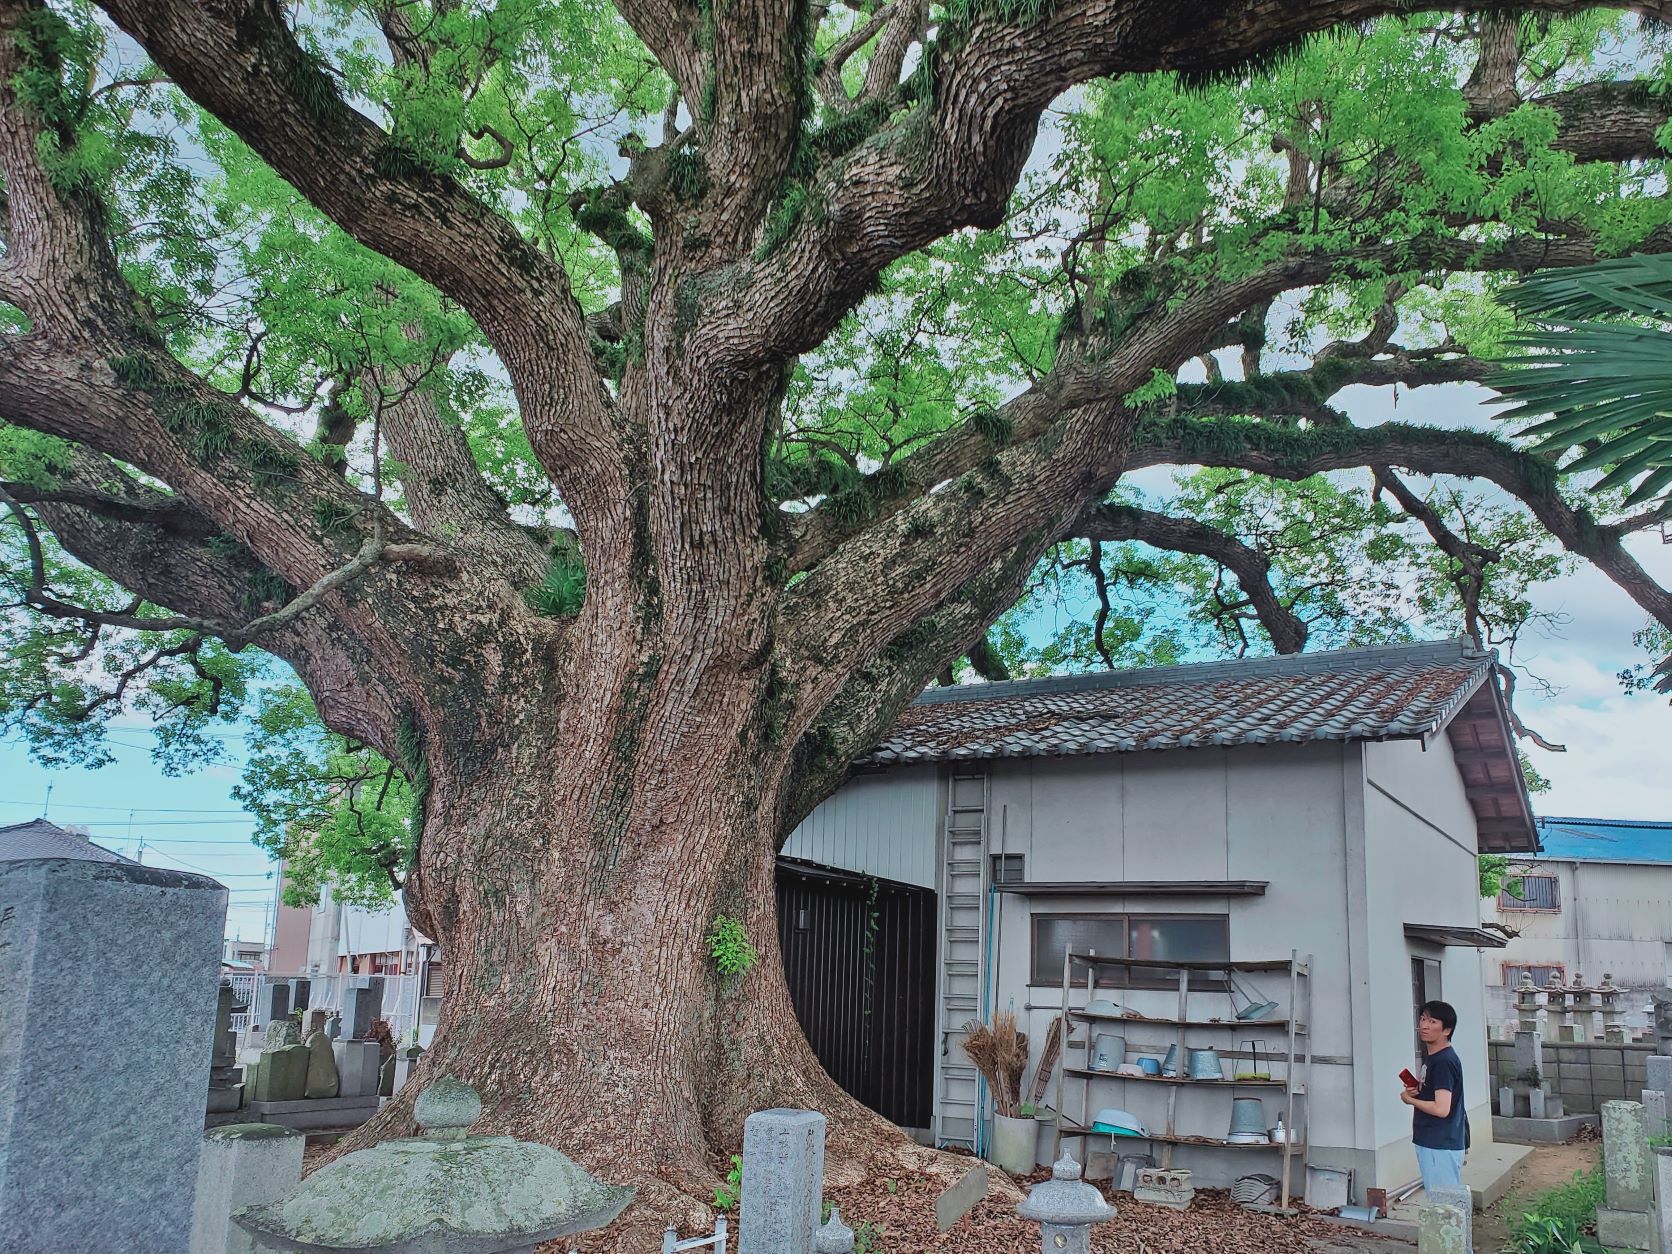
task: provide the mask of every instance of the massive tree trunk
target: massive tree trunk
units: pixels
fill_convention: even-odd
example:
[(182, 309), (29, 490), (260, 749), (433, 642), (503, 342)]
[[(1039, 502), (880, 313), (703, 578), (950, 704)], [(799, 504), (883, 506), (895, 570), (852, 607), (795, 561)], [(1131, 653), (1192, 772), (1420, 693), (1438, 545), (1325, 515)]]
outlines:
[[(419, 1081), (446, 1072), (473, 1084), (485, 1100), (484, 1128), (555, 1143), (604, 1178), (641, 1186), (641, 1204), (607, 1239), (649, 1243), (669, 1217), (694, 1220), (717, 1181), (715, 1151), (738, 1146), (746, 1113), (777, 1104), (823, 1109), (844, 1131), (832, 1158), (852, 1163), (873, 1152), (909, 1153), (898, 1133), (843, 1094), (820, 1069), (797, 1024), (778, 952), (773, 871), (786, 751), (773, 741), (764, 665), (744, 657), (738, 666), (704, 665), (712, 633), (695, 630), (619, 657), (607, 683), (594, 661), (583, 676), (526, 671), (459, 717), (492, 734), (427, 742), (423, 834), (407, 895), (414, 921), (441, 944), (445, 975), (440, 1029)], [(742, 974), (724, 975), (710, 955), (709, 936), (719, 918), (740, 924), (758, 955)], [(409, 1127), (410, 1092), (346, 1144), (361, 1146)], [(750, 607), (718, 603), (717, 618), (746, 622)], [(567, 694), (560, 717), (555, 696), (568, 681), (592, 689)]]

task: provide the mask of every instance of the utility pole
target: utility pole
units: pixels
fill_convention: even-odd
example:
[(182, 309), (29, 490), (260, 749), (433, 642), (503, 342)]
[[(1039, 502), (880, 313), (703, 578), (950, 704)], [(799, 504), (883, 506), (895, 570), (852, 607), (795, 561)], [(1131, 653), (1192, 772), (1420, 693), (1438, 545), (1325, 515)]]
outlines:
[(49, 782), (46, 788), (46, 792), (45, 801), (43, 805), (42, 818), (44, 819), (48, 816), (50, 809), (50, 800), (53, 789), (53, 784)]

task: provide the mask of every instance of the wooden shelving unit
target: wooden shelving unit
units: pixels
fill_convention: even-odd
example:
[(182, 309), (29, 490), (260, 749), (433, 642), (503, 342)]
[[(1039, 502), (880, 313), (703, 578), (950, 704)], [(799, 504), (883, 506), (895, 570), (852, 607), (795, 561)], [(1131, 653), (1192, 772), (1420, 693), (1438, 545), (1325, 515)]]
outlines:
[[(1311, 1050), (1306, 1026), (1311, 1016), (1311, 957), (1294, 952), (1288, 959), (1239, 962), (1168, 961), (1149, 958), (1112, 958), (1069, 951), (1064, 958), (1062, 1013), (1065, 1037), (1055, 1065), (1058, 1114), (1055, 1151), (1060, 1156), (1062, 1140), (1107, 1137), (1112, 1141), (1148, 1141), (1162, 1146), (1162, 1166), (1171, 1166), (1175, 1148), (1199, 1147), (1274, 1152), (1281, 1158), (1281, 1209), (1288, 1209), (1294, 1186), (1293, 1163), (1306, 1163), (1308, 1150)], [(1284, 1093), (1284, 1124), (1291, 1143), (1244, 1143), (1183, 1132), (1178, 1128), (1177, 1094), (1188, 1087), (1207, 1090), (1278, 1089)], [(1280, 1031), (1287, 1044), (1282, 1078), (1198, 1080), (1185, 1076), (1193, 1036), (1207, 1032)], [(1180, 1076), (1132, 1076), (1067, 1065), (1068, 1050), (1081, 1047), (1090, 1056), (1092, 1028), (1112, 1024), (1167, 1029), (1176, 1048)], [(1191, 1014), (1191, 997), (1228, 997), (1224, 989), (1191, 988), (1192, 973), (1229, 977), (1239, 973), (1281, 973), (1288, 975), (1287, 1017), (1255, 1020), (1219, 1019)], [(1164, 1129), (1133, 1138), (1092, 1130), (1092, 1088), (1101, 1085), (1161, 1085), (1167, 1089)], [(1133, 969), (1177, 973), (1178, 988), (1177, 1014), (1171, 1018), (1087, 1011), (1084, 1007), (1101, 995), (1127, 992), (1125, 982), (1099, 984), (1099, 971)], [(1067, 1084), (1079, 1084), (1079, 1119), (1070, 1118)], [(1079, 1007), (1069, 1003), (1083, 992), (1085, 1001)]]

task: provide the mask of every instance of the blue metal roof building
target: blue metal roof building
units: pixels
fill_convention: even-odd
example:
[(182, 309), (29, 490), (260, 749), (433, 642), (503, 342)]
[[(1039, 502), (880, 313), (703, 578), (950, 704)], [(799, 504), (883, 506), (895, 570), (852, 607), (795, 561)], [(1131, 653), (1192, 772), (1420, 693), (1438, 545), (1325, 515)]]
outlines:
[(1540, 816), (1535, 819), (1542, 851), (1537, 858), (1554, 860), (1672, 864), (1672, 821), (1659, 822), (1579, 817)]

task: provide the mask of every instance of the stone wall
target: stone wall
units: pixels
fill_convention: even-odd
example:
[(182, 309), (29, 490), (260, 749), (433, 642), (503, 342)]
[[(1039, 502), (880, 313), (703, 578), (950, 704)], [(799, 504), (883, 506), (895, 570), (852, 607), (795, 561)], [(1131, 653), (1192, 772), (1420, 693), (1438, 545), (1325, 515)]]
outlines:
[[(1646, 1081), (1646, 1059), (1654, 1052), (1652, 1044), (1568, 1043), (1544, 1041), (1542, 1051), (1547, 1088), (1561, 1095), (1567, 1114), (1598, 1114), (1603, 1102), (1622, 1099), (1640, 1101)], [(1503, 1073), (1513, 1069), (1513, 1043), (1505, 1041), (1489, 1042), (1490, 1073), (1494, 1087), (1492, 1099), (1496, 1105), (1496, 1088)]]

